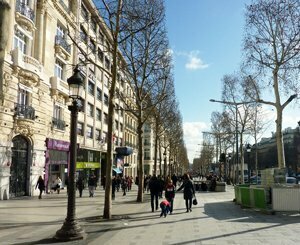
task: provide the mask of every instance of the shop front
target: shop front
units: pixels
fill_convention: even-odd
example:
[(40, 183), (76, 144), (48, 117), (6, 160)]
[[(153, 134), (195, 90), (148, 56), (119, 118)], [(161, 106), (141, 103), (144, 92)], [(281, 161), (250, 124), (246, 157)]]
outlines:
[(47, 138), (46, 141), (46, 146), (47, 148), (45, 154), (46, 158), (45, 171), (45, 175), (46, 191), (49, 192), (51, 188), (51, 187), (55, 185), (55, 180), (56, 180), (58, 176), (62, 181), (62, 186), (60, 187), (64, 188), (66, 184), (67, 180), (68, 167), (69, 153), (69, 142), (65, 141)]
[(99, 185), (101, 166), (101, 152), (99, 151), (92, 150), (88, 149), (80, 148), (77, 153), (76, 172), (76, 180), (79, 176), (83, 179), (85, 186), (87, 186), (87, 182), (90, 175), (93, 174), (96, 176), (98, 185)]

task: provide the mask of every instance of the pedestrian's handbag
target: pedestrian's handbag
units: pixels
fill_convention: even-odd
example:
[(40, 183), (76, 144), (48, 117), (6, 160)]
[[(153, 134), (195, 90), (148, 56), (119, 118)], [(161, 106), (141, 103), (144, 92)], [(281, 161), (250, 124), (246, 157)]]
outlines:
[(197, 205), (198, 203), (196, 198), (194, 198), (193, 201), (193, 205)]

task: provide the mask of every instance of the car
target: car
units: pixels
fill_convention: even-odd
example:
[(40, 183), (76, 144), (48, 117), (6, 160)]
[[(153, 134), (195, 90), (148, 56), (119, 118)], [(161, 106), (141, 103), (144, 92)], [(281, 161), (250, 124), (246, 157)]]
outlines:
[(293, 185), (298, 184), (298, 180), (294, 177), (286, 177), (286, 184), (289, 185)]
[(262, 177), (258, 176), (254, 175), (256, 176), (251, 176), (250, 179), (250, 184), (261, 184), (261, 178)]

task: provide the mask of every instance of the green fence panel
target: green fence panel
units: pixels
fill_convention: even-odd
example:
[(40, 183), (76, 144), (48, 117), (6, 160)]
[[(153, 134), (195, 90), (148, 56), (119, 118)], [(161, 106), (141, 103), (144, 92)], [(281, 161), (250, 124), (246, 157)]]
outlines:
[(241, 204), (246, 207), (251, 207), (250, 192), (250, 188), (248, 187), (240, 187), (241, 200)]
[(255, 189), (257, 188), (253, 189), (254, 201), (254, 208), (265, 209), (267, 208), (266, 197), (265, 190), (261, 188), (259, 189)]

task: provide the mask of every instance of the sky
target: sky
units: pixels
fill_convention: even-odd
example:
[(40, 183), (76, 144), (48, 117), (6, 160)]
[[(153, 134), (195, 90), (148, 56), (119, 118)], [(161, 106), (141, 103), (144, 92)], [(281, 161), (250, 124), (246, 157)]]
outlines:
[[(210, 118), (213, 111), (222, 111), (222, 104), (209, 102), (210, 99), (221, 100), (221, 91), (222, 79), (224, 75), (232, 74), (238, 70), (242, 59), (242, 44), (244, 25), (244, 18), (245, 4), (250, 4), (252, 0), (165, 0), (166, 12), (166, 19), (170, 48), (173, 54), (174, 70), (174, 76), (176, 96), (179, 102), (179, 107), (183, 118), (184, 136), (185, 143), (188, 153), (189, 161), (192, 162), (194, 157), (199, 157), (203, 131), (210, 131)], [(290, 110), (285, 112), (283, 126), (295, 128), (300, 118)], [(272, 130), (275, 133), (275, 123), (270, 125), (269, 134), (265, 136), (270, 138)], [(274, 122), (275, 115), (271, 110), (267, 117)]]

